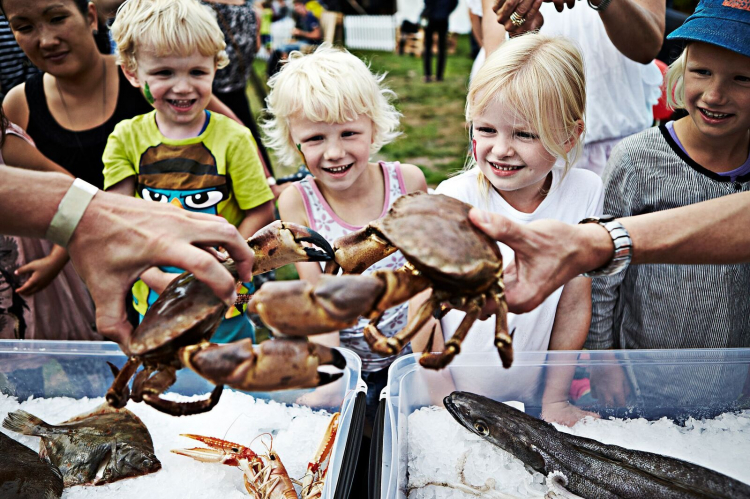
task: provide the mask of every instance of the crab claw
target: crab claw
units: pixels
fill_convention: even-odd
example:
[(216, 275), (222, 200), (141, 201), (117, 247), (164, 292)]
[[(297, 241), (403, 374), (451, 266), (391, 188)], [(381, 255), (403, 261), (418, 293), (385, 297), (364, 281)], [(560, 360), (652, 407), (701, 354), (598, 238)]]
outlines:
[(202, 462), (213, 463), (217, 463), (232, 466), (238, 466), (241, 460), (252, 460), (256, 458), (257, 454), (247, 447), (228, 441), (212, 437), (190, 434), (180, 434), (182, 436), (196, 440), (206, 444), (208, 448), (171, 449), (171, 452), (180, 455), (186, 456)]
[[(334, 259), (334, 251), (326, 239), (316, 232), (307, 227), (283, 221), (275, 221), (256, 232), (247, 242), (255, 254), (253, 273), (255, 275), (264, 273), (290, 263), (306, 261), (328, 261)], [(308, 243), (313, 246), (301, 244)]]
[(346, 361), (342, 354), (336, 350), (310, 342), (305, 338), (282, 338), (265, 341), (254, 347), (249, 339), (222, 345), (205, 342), (184, 347), (179, 351), (178, 355), (183, 364), (214, 384), (221, 385), (225, 384), (233, 388), (246, 391), (267, 391), (298, 388), (311, 388), (327, 384), (341, 377), (342, 373), (333, 373), (317, 372), (318, 365), (329, 364), (342, 370), (346, 365)]
[(377, 300), (386, 288), (379, 279), (369, 276), (352, 275), (335, 277), (323, 275), (315, 285), (303, 280), (266, 282), (250, 299), (247, 311), (259, 314), (262, 321), (278, 333), (291, 336), (306, 336), (334, 331), (353, 326), (358, 322), (360, 316), (368, 314), (376, 307)]

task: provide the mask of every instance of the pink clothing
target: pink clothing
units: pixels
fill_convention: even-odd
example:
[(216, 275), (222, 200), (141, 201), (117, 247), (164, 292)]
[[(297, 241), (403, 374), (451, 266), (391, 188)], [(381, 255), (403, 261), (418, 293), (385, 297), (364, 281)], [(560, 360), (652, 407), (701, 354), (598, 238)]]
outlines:
[[(95, 317), (94, 307), (86, 287), (73, 268), (72, 263), (68, 262), (59, 274), (46, 288), (31, 296), (21, 296), (15, 291), (25, 280), (27, 276), (17, 276), (13, 273), (21, 266), (49, 255), (53, 244), (44, 240), (22, 237), (0, 236), (0, 339), (98, 340), (105, 339), (94, 331)], [(10, 123), (5, 130), (5, 134), (19, 137), (34, 145), (33, 141), (20, 127)], [(1, 150), (0, 152), (0, 164), (4, 164)]]
[[(338, 238), (362, 228), (348, 224), (335, 213), (325, 199), (316, 184), (313, 177), (307, 177), (295, 184), (302, 197), (310, 227), (332, 243)], [(354, 351), (361, 357), (363, 365), (362, 370), (367, 373), (388, 367), (397, 357), (411, 352), (411, 346), (407, 345), (398, 356), (383, 357), (372, 352), (364, 339), (362, 331), (369, 321), (361, 318), (358, 324), (351, 328), (340, 331), (341, 345)], [(395, 199), (407, 193), (399, 163), (379, 162), (383, 172), (385, 188), (384, 204), (379, 219), (387, 213)], [(392, 336), (406, 326), (408, 321), (408, 302), (387, 310), (378, 324), (378, 329), (386, 336)], [(362, 274), (369, 274), (379, 269), (397, 270), (407, 263), (401, 252), (397, 252), (372, 265)]]

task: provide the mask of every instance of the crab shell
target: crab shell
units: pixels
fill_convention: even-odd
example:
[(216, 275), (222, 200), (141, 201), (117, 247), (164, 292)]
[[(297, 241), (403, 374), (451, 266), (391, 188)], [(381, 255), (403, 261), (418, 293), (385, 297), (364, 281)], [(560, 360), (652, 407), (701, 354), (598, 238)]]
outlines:
[[(206, 284), (196, 279), (194, 275), (186, 272), (171, 282), (146, 315), (139, 326), (128, 339), (124, 347), (128, 356), (138, 356), (145, 360), (169, 357), (182, 347), (197, 343), (203, 339), (209, 339), (223, 317), (228, 306), (218, 298)], [(222, 263), (232, 275), (237, 276), (233, 260)]]
[(502, 267), (502, 257), (497, 243), (470, 222), (468, 215), (471, 205), (445, 195), (432, 195), (419, 192), (397, 198), (387, 216), (372, 224), (392, 244), (399, 249), (411, 264), (439, 288), (461, 292), (471, 291), (475, 295), (487, 289), (495, 282)]

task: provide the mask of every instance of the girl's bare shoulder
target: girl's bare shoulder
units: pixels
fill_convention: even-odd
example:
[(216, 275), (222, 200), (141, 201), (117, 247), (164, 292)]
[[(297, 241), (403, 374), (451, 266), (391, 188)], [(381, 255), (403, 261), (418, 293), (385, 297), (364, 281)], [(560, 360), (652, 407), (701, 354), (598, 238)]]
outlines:
[(424, 174), (420, 168), (411, 164), (401, 164), (401, 170), (405, 185), (408, 192), (422, 191), (427, 193), (427, 186)]
[(303, 200), (301, 194), (294, 184), (282, 191), (278, 199), (278, 205), (279, 217), (281, 220), (305, 225), (309, 226), (307, 219)]
[(7, 119), (25, 130), (27, 128), (29, 119), (29, 109), (25, 94), (25, 82), (10, 89), (2, 103), (3, 111)]

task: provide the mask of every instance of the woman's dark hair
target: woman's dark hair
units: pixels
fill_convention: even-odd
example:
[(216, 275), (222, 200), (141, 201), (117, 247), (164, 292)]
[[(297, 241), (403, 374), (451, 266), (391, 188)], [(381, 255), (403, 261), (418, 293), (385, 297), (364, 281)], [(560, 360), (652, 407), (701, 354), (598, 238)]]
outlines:
[(0, 107), (0, 150), (3, 147), (5, 139), (5, 131), (9, 123), (5, 115), (1, 104)]
[[(104, 16), (98, 15), (97, 32), (94, 36), (96, 45), (100, 52), (104, 54), (112, 54), (112, 49), (109, 37), (109, 29), (104, 18)], [(89, 0), (72, 0), (82, 15), (86, 15), (88, 8)], [(5, 17), (4, 0), (0, 0), (0, 11)], [(2, 143), (0, 140), (0, 148)]]

